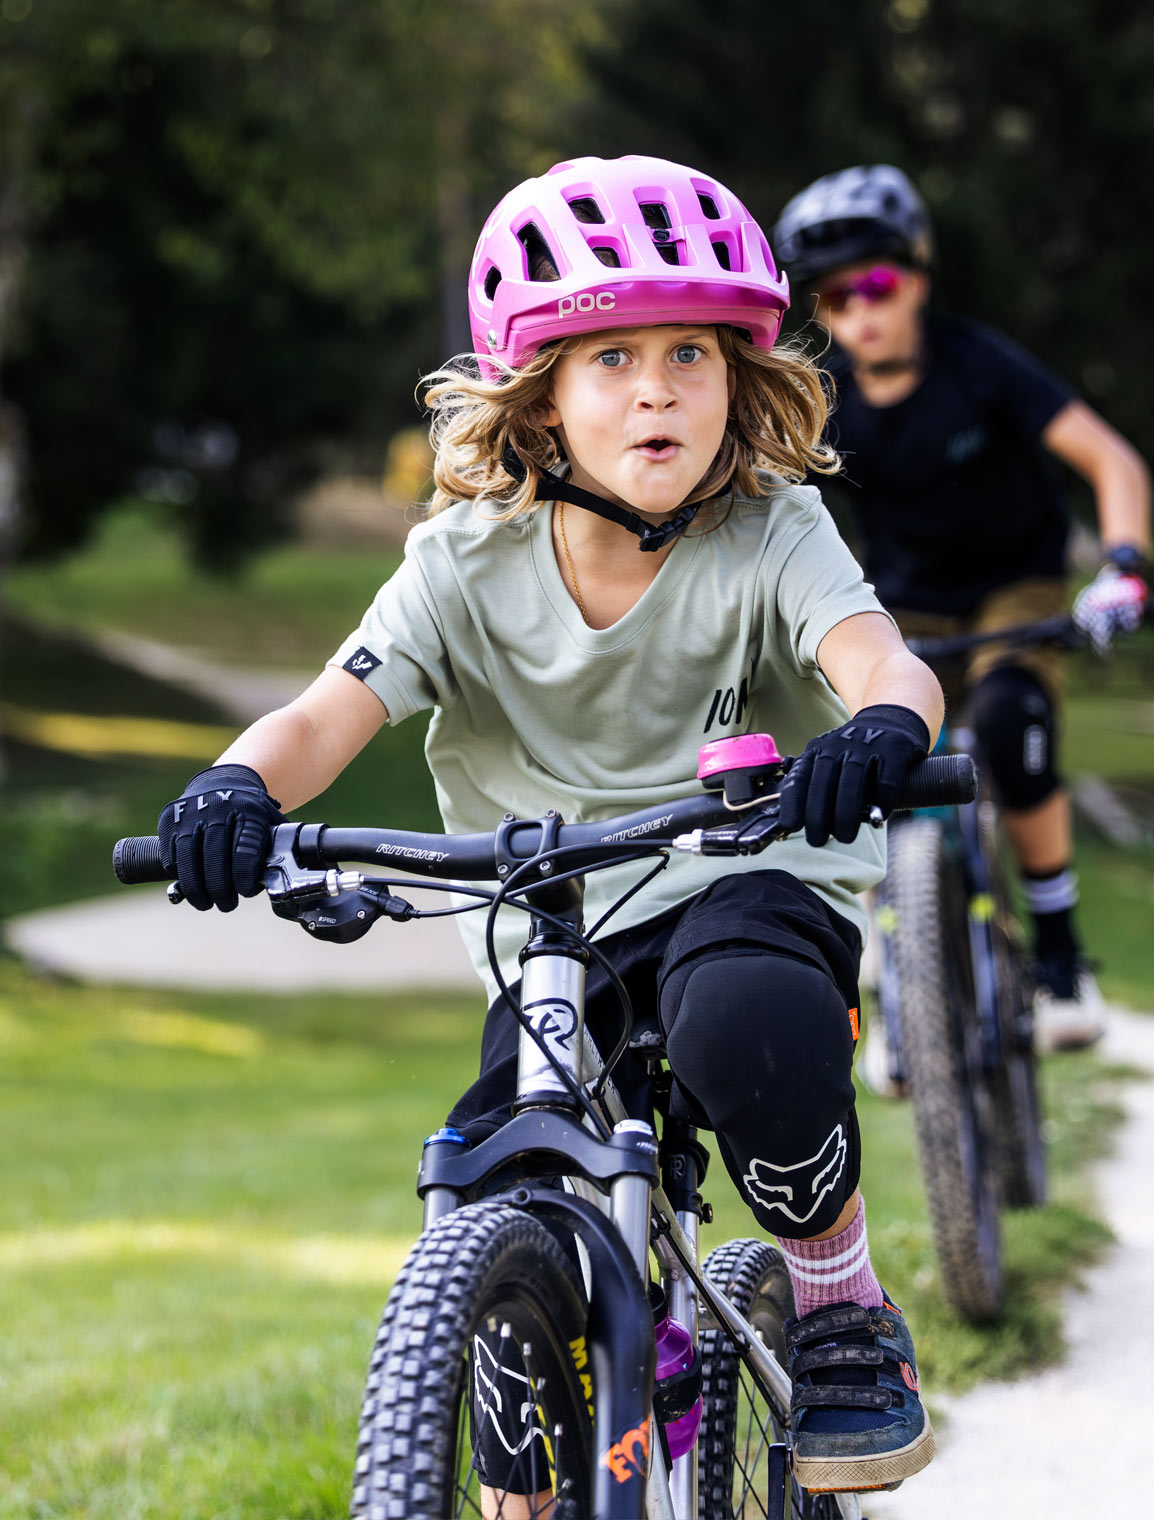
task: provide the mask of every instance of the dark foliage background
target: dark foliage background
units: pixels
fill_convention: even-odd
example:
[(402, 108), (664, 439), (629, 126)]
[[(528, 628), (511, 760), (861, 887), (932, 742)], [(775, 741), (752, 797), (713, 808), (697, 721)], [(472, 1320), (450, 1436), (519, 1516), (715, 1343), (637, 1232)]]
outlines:
[(768, 225), (791, 194), (814, 176), (851, 163), (886, 159), (906, 167), (926, 193), (939, 233), (938, 300), (1004, 328), (1055, 366), (1149, 454), (1154, 448), (1147, 336), (1154, 316), (1144, 230), (1154, 145), (1154, 12), (1133, 0), (581, 0), (441, 0), (86, 0), (4, 0), (0, 21), (0, 450), (19, 462), (23, 484), (18, 553), (51, 556), (81, 541), (109, 503), (136, 492), (167, 502), (200, 559), (226, 569), (284, 530), (293, 491), (329, 464), (377, 468), (390, 433), (415, 421), (415, 378), (466, 343), (463, 273), (482, 218), (505, 187), (567, 155), (643, 151), (681, 159), (721, 176)]

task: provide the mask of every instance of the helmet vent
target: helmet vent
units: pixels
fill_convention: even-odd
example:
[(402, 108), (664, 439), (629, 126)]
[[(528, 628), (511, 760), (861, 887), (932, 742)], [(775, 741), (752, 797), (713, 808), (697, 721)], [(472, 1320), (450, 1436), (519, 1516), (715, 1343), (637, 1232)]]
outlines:
[(657, 251), (664, 262), (668, 264), (677, 265), (681, 263), (678, 253), (678, 246), (675, 244), (658, 244)]
[(528, 259), (529, 268), (528, 272), (530, 281), (537, 282), (548, 282), (560, 279), (560, 270), (548, 244), (535, 224), (529, 223), (517, 230), (517, 237), (525, 249)]
[(713, 197), (698, 190), (697, 195), (703, 213), (707, 218), (715, 220), (720, 219), (721, 214)]
[(576, 198), (568, 203), (577, 221), (586, 224), (604, 224), (606, 219), (596, 200), (590, 196)]
[(502, 279), (501, 271), (494, 265), (486, 275), (483, 283), (484, 293), (491, 302)]
[(597, 246), (591, 249), (600, 262), (608, 267), (621, 268), (621, 260), (619, 254), (614, 248), (606, 246)]
[(651, 202), (647, 203), (639, 203), (645, 225), (652, 229), (661, 230), (670, 228), (672, 224), (666, 207), (660, 203)]
[(712, 244), (719, 265), (727, 271), (733, 270), (730, 250), (728, 244), (721, 238), (712, 239)]

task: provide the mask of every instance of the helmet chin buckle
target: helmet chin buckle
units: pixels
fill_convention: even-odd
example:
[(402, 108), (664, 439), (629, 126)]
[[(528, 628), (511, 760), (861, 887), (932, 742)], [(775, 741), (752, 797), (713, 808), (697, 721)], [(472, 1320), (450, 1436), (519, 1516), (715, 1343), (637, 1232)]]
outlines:
[(638, 515), (545, 470), (538, 475), (535, 493), (536, 501), (559, 500), (585, 509), (626, 529), (640, 540), (639, 547), (644, 553), (657, 551), (686, 530), (696, 516), (701, 503), (682, 506), (672, 517), (659, 524), (650, 524)]

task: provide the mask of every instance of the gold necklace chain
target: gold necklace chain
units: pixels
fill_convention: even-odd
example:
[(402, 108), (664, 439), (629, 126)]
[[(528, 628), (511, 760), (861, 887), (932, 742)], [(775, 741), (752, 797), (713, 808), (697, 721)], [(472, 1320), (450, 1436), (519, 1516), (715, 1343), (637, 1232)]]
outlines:
[(559, 501), (559, 532), (570, 579), (579, 609), (584, 622), (589, 626), (589, 620), (576, 576), (566, 537), (564, 521), (564, 503)]

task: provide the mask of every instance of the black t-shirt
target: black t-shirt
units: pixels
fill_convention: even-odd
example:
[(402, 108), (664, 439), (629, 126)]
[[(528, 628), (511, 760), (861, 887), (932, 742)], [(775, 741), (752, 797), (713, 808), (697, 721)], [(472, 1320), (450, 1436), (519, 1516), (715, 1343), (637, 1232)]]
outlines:
[(877, 407), (864, 403), (845, 355), (835, 350), (825, 365), (837, 382), (838, 398), (826, 437), (844, 457), (846, 495), (862, 537), (866, 570), (884, 606), (966, 614), (989, 592), (1023, 578), (1064, 574), (1068, 515), (1054, 461), (1040, 441), (1046, 426), (1076, 393), (1036, 359), (997, 332), (967, 320), (935, 313), (926, 318), (927, 370), (915, 392), (893, 406)]

